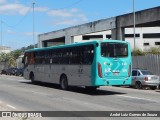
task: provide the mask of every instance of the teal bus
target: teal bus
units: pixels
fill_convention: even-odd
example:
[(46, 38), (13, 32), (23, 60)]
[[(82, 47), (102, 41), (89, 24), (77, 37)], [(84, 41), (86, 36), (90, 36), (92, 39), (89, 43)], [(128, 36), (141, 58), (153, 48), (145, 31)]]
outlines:
[(30, 80), (34, 83), (40, 81), (38, 82), (43, 82), (59, 84), (62, 89), (66, 89), (70, 86), (83, 86), (90, 89), (95, 89), (101, 86), (118, 85), (131, 85), (131, 51), (129, 42), (118, 40), (95, 40), (93, 41), (84, 42), (80, 43), (76, 43), (65, 45), (56, 46), (50, 47), (38, 48), (25, 51), (23, 62), (24, 64), (24, 78)]

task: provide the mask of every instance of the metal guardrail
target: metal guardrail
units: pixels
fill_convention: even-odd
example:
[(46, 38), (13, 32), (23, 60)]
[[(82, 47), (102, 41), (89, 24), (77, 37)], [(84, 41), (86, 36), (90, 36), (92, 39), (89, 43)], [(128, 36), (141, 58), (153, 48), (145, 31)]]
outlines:
[(150, 55), (140, 56), (132, 56), (132, 68), (138, 68), (147, 69), (151, 71), (153, 73), (160, 76), (160, 55), (156, 55), (148, 54)]

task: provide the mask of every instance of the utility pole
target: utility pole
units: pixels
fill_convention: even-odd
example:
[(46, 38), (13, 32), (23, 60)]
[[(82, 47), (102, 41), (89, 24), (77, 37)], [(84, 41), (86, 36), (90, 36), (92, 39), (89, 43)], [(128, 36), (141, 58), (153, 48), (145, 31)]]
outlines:
[(135, 45), (136, 47), (136, 41), (135, 36), (136, 38), (135, 33), (135, 0), (133, 0), (133, 27), (134, 39), (134, 52), (136, 48)]
[(3, 21), (1, 19), (1, 44), (0, 44), (2, 47), (3, 35)]
[(33, 41), (34, 49), (36, 47), (35, 40), (35, 20), (34, 16), (35, 18), (34, 12), (34, 8), (35, 2), (32, 3), (33, 7)]

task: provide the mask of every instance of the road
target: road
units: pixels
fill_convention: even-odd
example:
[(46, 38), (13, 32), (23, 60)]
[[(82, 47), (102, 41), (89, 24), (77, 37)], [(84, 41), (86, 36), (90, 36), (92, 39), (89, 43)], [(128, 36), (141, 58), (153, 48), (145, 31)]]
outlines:
[[(160, 90), (139, 90), (131, 88), (123, 87), (111, 87), (113, 86), (100, 87), (97, 91), (93, 92), (94, 91), (88, 91), (83, 88), (79, 87), (71, 87), (69, 91), (60, 90), (59, 85), (41, 83), (34, 85), (28, 80), (26, 80), (21, 77), (12, 76), (0, 75), (0, 111), (6, 110), (19, 111), (160, 111)], [(107, 120), (126, 120), (151, 120), (151, 118), (145, 118), (141, 117), (137, 118), (133, 117), (125, 118), (121, 117), (117, 118), (112, 117), (107, 117)], [(84, 117), (82, 118), (78, 117), (75, 119), (83, 119), (88, 120), (95, 119), (95, 120), (98, 118), (88, 117)], [(55, 117), (54, 119), (66, 120), (65, 117)], [(53, 118), (38, 118), (38, 120), (45, 119), (53, 120)], [(160, 120), (160, 118), (154, 117), (153, 120)], [(67, 119), (71, 119), (75, 120), (74, 116)], [(99, 120), (103, 119), (106, 120), (106, 118), (100, 117)]]

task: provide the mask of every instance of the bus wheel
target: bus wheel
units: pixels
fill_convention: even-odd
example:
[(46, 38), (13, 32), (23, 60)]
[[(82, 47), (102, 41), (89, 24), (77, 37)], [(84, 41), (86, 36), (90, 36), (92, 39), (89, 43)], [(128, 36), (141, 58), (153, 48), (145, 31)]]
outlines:
[(66, 90), (68, 89), (68, 81), (66, 76), (65, 75), (61, 76), (60, 81), (60, 83), (61, 89)]
[(34, 78), (34, 74), (32, 72), (30, 75), (31, 82), (34, 84), (35, 82)]

